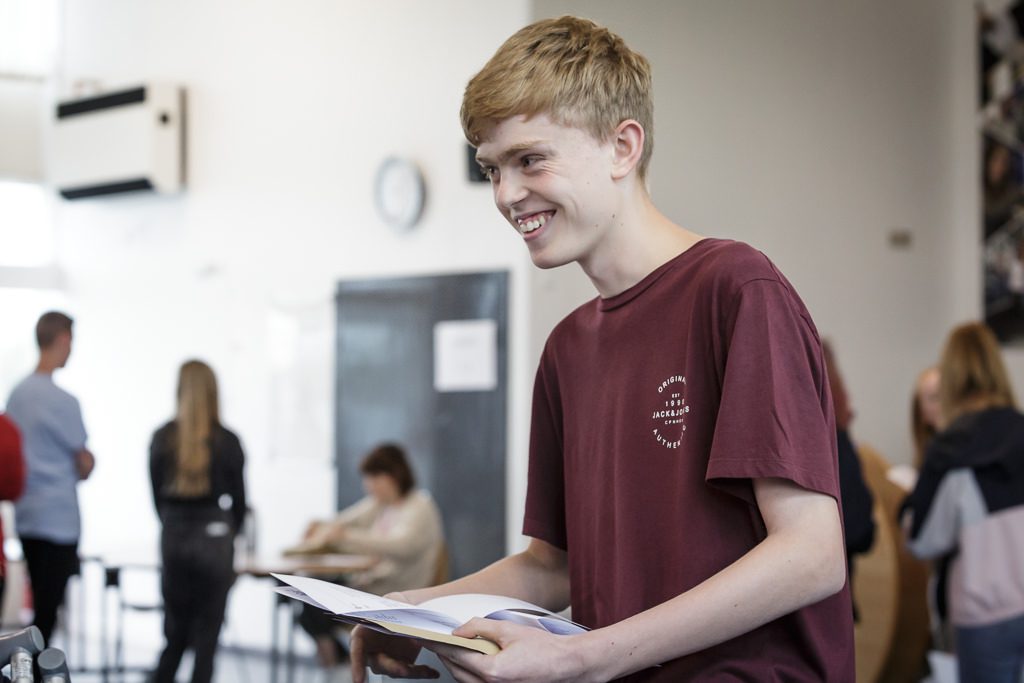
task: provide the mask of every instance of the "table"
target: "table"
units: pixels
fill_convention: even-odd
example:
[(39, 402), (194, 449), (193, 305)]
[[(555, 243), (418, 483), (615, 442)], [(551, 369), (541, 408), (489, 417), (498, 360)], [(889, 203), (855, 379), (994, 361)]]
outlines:
[(237, 574), (258, 577), (268, 577), (271, 573), (288, 574), (299, 574), (309, 576), (321, 576), (354, 572), (368, 569), (376, 563), (376, 558), (362, 555), (332, 554), (313, 554), (309, 555), (278, 555), (270, 558), (252, 557), (236, 557), (235, 567)]
[[(370, 569), (376, 562), (376, 558), (359, 555), (329, 554), (313, 554), (309, 555), (280, 555), (268, 558), (252, 557), (237, 557), (235, 567), (237, 574), (260, 578), (272, 578), (271, 574), (295, 574), (316, 577), (335, 576)], [(272, 610), (271, 677), (271, 683), (277, 683), (280, 658), (279, 635), (279, 607), (286, 606), (290, 617), (286, 653), (287, 682), (291, 683), (294, 679), (294, 646), (295, 612), (297, 601), (275, 593)]]

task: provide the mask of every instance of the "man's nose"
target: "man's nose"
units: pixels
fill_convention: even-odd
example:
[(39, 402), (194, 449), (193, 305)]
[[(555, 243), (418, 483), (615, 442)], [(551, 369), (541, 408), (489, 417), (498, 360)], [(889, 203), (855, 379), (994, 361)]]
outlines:
[(526, 187), (520, 180), (516, 174), (512, 173), (501, 177), (494, 190), (495, 196), (495, 201), (498, 208), (504, 211), (508, 211), (519, 202), (526, 197), (527, 193)]

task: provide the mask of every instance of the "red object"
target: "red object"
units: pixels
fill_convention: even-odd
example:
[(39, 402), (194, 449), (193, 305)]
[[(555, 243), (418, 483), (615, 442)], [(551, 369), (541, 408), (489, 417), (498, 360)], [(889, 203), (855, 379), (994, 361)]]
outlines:
[[(15, 500), (21, 496), (25, 485), (25, 465), (22, 450), (20, 433), (14, 423), (4, 415), (0, 415), (0, 500)], [(5, 557), (3, 551), (3, 531), (2, 520), (0, 520), (0, 576), (5, 575), (6, 568)]]

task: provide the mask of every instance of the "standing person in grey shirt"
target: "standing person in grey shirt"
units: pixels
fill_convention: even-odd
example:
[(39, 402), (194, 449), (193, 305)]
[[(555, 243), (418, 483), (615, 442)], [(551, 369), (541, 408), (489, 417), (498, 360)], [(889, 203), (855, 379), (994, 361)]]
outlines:
[(78, 482), (87, 478), (94, 467), (95, 457), (86, 447), (86, 433), (78, 400), (52, 382), (54, 371), (65, 366), (71, 352), (73, 320), (64, 313), (52, 311), (42, 315), (36, 325), (36, 336), (40, 354), (36, 370), (16, 386), (9, 397), (6, 412), (21, 430), (27, 475), (25, 491), (15, 507), (17, 532), (20, 538), (32, 587), (35, 614), (34, 623), (49, 642), (69, 577), (78, 573), (78, 544), (81, 528), (76, 486)]

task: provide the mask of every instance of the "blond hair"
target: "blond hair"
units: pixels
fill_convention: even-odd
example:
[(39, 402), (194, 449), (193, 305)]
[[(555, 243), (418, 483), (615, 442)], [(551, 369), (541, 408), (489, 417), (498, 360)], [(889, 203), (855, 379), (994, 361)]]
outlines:
[(940, 401), (946, 425), (965, 413), (991, 407), (1015, 407), (1016, 403), (1011, 384), (1003, 362), (998, 342), (992, 331), (982, 323), (968, 323), (955, 328), (950, 334), (945, 347), (940, 365)]
[(630, 49), (618, 35), (586, 19), (564, 16), (532, 23), (510, 37), (466, 87), (460, 114), (465, 137), (472, 144), (478, 147), (495, 125), (518, 114), (530, 117), (546, 112), (557, 123), (581, 128), (600, 141), (607, 140), (621, 122), (633, 119), (645, 130), (644, 146), (638, 166), (639, 176), (644, 179), (653, 149), (653, 103), (651, 95), (651, 70), (647, 59)]
[(209, 464), (211, 455), (210, 441), (213, 428), (219, 424), (218, 394), (215, 375), (209, 365), (197, 360), (189, 360), (182, 365), (179, 374), (177, 397), (176, 434), (176, 466), (172, 490), (178, 495), (190, 497), (208, 494), (210, 490)]

